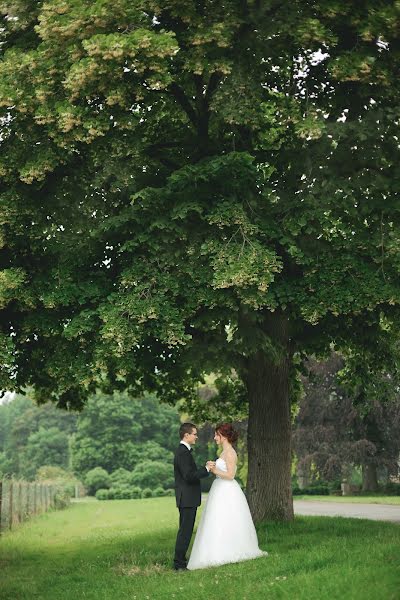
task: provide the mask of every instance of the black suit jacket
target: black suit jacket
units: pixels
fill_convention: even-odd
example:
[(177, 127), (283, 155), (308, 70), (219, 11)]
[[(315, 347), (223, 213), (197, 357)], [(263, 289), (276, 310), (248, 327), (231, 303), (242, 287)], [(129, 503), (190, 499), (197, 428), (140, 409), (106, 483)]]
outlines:
[(192, 454), (184, 444), (179, 444), (174, 457), (175, 494), (177, 507), (196, 507), (201, 505), (201, 490), (200, 479), (206, 477), (210, 474), (204, 466), (198, 469), (193, 458)]

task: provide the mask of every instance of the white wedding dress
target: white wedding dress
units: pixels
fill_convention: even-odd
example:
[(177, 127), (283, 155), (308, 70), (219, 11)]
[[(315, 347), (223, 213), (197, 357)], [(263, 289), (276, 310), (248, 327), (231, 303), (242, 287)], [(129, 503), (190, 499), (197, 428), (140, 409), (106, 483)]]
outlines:
[[(259, 549), (257, 535), (246, 498), (237, 481), (224, 479), (217, 476), (211, 487), (206, 504), (203, 510), (187, 568), (193, 570), (252, 559), (269, 554)], [(227, 467), (224, 459), (218, 458), (216, 462), (217, 469), (227, 472)]]

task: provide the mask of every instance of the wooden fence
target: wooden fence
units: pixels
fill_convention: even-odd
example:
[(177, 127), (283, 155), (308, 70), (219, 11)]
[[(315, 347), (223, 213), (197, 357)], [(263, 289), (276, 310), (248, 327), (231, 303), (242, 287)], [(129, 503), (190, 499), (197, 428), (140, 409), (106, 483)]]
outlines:
[(55, 495), (57, 490), (56, 486), (49, 485), (36, 482), (27, 482), (19, 480), (6, 479), (0, 482), (0, 533), (13, 528), (17, 524), (21, 523), (34, 515), (43, 513), (55, 506)]

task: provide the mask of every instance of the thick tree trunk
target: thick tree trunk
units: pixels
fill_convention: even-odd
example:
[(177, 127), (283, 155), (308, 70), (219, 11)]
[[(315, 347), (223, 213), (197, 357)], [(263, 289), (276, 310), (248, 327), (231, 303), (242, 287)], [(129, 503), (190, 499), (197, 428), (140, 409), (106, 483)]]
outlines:
[[(255, 523), (265, 519), (283, 521), (292, 520), (294, 515), (291, 487), (291, 422), (289, 392), (289, 373), (291, 357), (285, 347), (278, 362), (273, 361), (261, 352), (249, 357), (246, 380), (249, 401), (248, 446), (249, 466), (248, 471), (247, 492), (250, 509)], [(284, 341), (280, 334), (280, 342)]]
[(363, 464), (362, 467), (362, 491), (378, 491), (377, 469), (376, 465), (372, 464)]

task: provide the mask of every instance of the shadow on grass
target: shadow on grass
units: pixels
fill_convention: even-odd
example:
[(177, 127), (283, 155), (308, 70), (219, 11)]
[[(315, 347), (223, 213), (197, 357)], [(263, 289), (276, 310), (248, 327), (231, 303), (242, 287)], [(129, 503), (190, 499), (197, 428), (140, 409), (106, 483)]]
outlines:
[(301, 573), (343, 565), (343, 563), (364, 564), (371, 558), (365, 554), (369, 550), (374, 550), (374, 559), (384, 562), (391, 559), (392, 555), (400, 548), (400, 527), (391, 523), (375, 522), (370, 520), (320, 516), (310, 517), (297, 516), (293, 522), (283, 523), (269, 522), (260, 524), (257, 529), (261, 548), (268, 550), (271, 563), (278, 567), (278, 563), (284, 564), (285, 573), (289, 569), (292, 574)]
[[(223, 585), (234, 585), (233, 600), (249, 597), (256, 599), (289, 597), (304, 600), (330, 600), (334, 597), (374, 600), (379, 597), (391, 598), (389, 591), (396, 588), (397, 557), (400, 547), (400, 527), (387, 523), (336, 517), (320, 517), (300, 516), (290, 523), (262, 523), (257, 528), (260, 547), (270, 553), (268, 557), (226, 565), (209, 569), (177, 574), (171, 568), (176, 532), (175, 524), (171, 519), (162, 527), (137, 534), (133, 526), (124, 528), (124, 523), (115, 526), (82, 531), (80, 536), (68, 539), (66, 529), (64, 539), (46, 538), (46, 530), (17, 538), (10, 535), (4, 538), (5, 545), (0, 547), (0, 568), (4, 567), (0, 584), (0, 597), (5, 600), (67, 600), (84, 597), (90, 600), (133, 600), (136, 594), (138, 600), (147, 597), (162, 600), (175, 597), (176, 589), (189, 593), (196, 589), (196, 598), (207, 600), (215, 597), (215, 586), (220, 579), (222, 592)], [(385, 583), (385, 596), (376, 596), (377, 574)], [(353, 585), (360, 593), (345, 596)]]
[[(35, 551), (30, 547), (22, 549), (10, 548), (11, 554), (4, 556), (0, 550), (0, 565), (12, 569), (25, 568), (38, 568), (40, 564), (45, 569), (61, 573), (91, 569), (110, 570), (116, 575), (127, 577), (139, 575), (157, 575), (171, 570), (176, 532), (175, 528), (169, 527), (159, 531), (137, 535), (126, 533), (121, 538), (121, 531), (116, 528), (115, 536), (102, 537), (102, 532), (95, 532), (88, 538), (77, 538), (61, 543), (42, 540)], [(378, 531), (380, 535), (383, 529), (393, 533), (393, 524), (334, 517), (299, 517), (293, 522), (285, 523), (266, 522), (257, 527), (260, 548), (269, 552), (268, 560), (275, 564), (284, 558), (285, 564), (292, 555), (292, 567), (295, 571), (306, 568), (309, 563), (314, 568), (325, 567), (328, 561), (340, 563), (343, 559), (343, 553), (355, 547), (363, 548), (373, 543)]]

